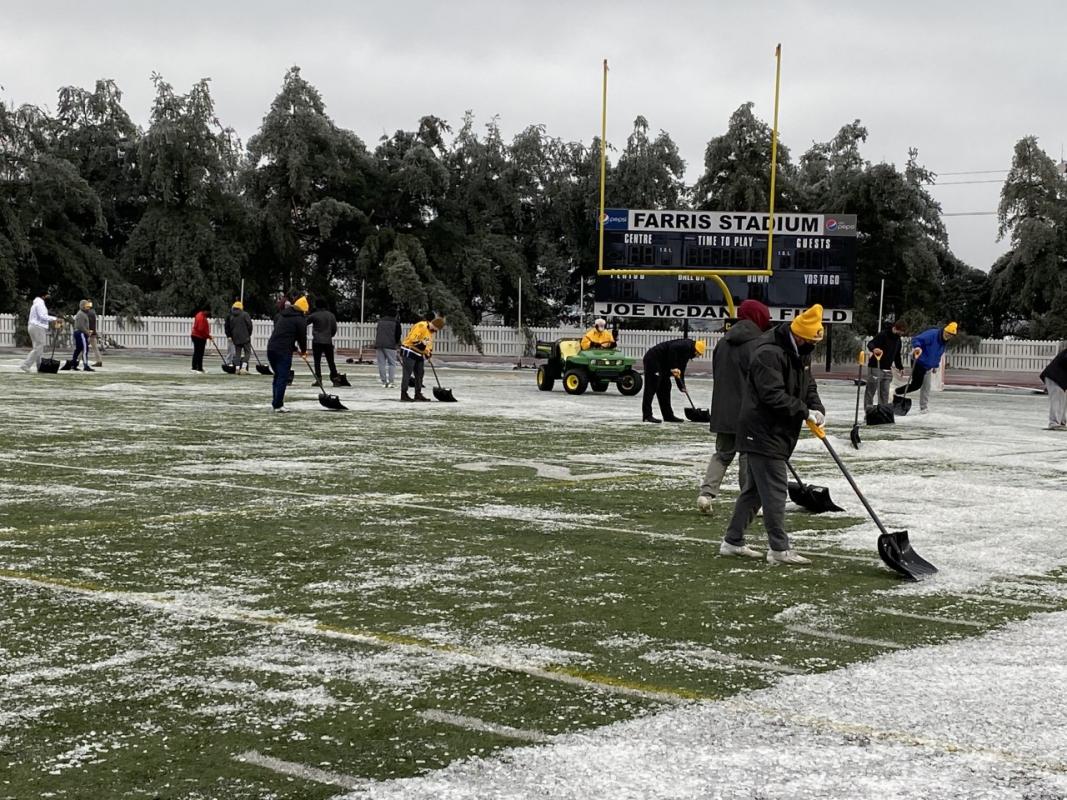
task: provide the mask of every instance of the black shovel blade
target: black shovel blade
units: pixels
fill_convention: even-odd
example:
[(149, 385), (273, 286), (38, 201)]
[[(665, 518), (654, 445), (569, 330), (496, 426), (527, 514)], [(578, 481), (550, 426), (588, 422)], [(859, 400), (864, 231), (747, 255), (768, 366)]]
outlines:
[(854, 424), (850, 432), (850, 440), (854, 448), (858, 449), (861, 442), (860, 434), (858, 424)]
[(228, 374), (236, 374), (237, 370), (237, 367), (233, 365), (223, 364), (222, 363), (221, 367), (224, 372)]
[(906, 416), (910, 410), (913, 402), (910, 398), (898, 396), (895, 396), (893, 400), (893, 409), (895, 414), (902, 416)]
[(434, 387), (432, 390), (434, 397), (440, 402), (458, 402), (456, 398), (453, 395), (451, 390), (440, 387)]
[(272, 370), (268, 366), (261, 364), (257, 364), (256, 367), (257, 372), (262, 375), (271, 375), (273, 374)]
[(911, 547), (907, 531), (898, 531), (890, 533), (884, 533), (879, 536), (877, 543), (879, 554), (885, 564), (908, 580), (917, 581), (934, 574), (938, 572), (937, 568), (918, 555)]
[(795, 482), (788, 482), (788, 491), (790, 499), (797, 505), (814, 513), (821, 513), (833, 511), (842, 511), (845, 510), (835, 504), (830, 497), (829, 488), (808, 484), (803, 486)]
[(685, 407), (684, 410), (686, 416), (690, 421), (700, 423), (710, 423), (710, 411), (706, 409), (691, 407)]
[(57, 374), (60, 368), (60, 364), (59, 360), (53, 359), (40, 359), (38, 366), (37, 373), (53, 374)]
[(330, 410), (341, 411), (348, 411), (347, 407), (343, 405), (339, 397), (337, 396), (323, 393), (318, 396), (320, 405)]

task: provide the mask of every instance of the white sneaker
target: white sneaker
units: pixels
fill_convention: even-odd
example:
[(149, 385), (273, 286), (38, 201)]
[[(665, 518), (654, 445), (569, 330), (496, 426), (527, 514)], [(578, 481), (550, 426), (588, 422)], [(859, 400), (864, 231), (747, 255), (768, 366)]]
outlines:
[(720, 545), (719, 554), (726, 556), (743, 556), (751, 558), (761, 558), (761, 553), (745, 544), (739, 545), (734, 545), (724, 541)]
[(30, 367), (24, 365), (20, 365), (19, 367), (20, 371), (27, 373), (31, 371)]
[(714, 497), (701, 495), (698, 496), (697, 505), (699, 511), (703, 514), (708, 514), (711, 510)]
[(778, 551), (768, 550), (766, 556), (767, 563), (780, 564), (806, 565), (811, 563), (810, 559), (805, 558), (793, 550)]
[(1067, 425), (1057, 424), (1050, 424), (1047, 429), (1053, 431), (1063, 431), (1067, 430)]
[(282, 406), (283, 407), (273, 408), (273, 413), (290, 413), (290, 409), (286, 407)]

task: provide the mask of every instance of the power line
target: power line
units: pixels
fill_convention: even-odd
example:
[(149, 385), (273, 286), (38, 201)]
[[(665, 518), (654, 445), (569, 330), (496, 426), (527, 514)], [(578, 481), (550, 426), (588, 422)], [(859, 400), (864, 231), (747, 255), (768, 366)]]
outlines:
[(999, 183), (1003, 183), (1004, 179), (983, 179), (981, 180), (968, 180), (964, 181), (942, 182), (935, 181), (927, 182), (921, 185), (947, 186), (954, 185), (977, 184)]
[(938, 175), (960, 175), (983, 174), (991, 174), (1006, 173), (1010, 171), (1005, 169), (1001, 169), (999, 170), (990, 170), (968, 171), (944, 172), (939, 172), (935, 170), (930, 171)]

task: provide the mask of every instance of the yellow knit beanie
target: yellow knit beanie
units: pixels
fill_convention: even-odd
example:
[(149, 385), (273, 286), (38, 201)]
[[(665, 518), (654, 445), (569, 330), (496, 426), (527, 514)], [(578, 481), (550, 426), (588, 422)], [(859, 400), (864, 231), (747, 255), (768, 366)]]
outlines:
[(803, 312), (792, 321), (790, 325), (791, 332), (800, 338), (810, 342), (816, 342), (821, 341), (824, 335), (823, 322), (823, 308), (821, 304), (815, 304)]
[(944, 328), (944, 333), (948, 335), (957, 335), (958, 331), (958, 324), (954, 321), (950, 321)]

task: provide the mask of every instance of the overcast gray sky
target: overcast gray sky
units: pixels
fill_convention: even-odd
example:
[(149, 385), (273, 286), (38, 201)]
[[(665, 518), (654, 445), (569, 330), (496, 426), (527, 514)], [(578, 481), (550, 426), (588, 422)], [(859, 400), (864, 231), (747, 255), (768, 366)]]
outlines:
[[(144, 126), (153, 94), (148, 75), (157, 70), (181, 92), (201, 77), (210, 77), (219, 117), (246, 139), (256, 131), (289, 66), (296, 64), (320, 91), (334, 120), (374, 146), (381, 135), (415, 127), (420, 116), (433, 113), (456, 125), (467, 108), (483, 123), (496, 114), (507, 138), (532, 123), (544, 123), (551, 135), (588, 141), (600, 131), (601, 60), (609, 59), (608, 139), (622, 146), (637, 114), (672, 135), (688, 165), (689, 182), (700, 176), (706, 141), (724, 131), (731, 111), (750, 99), (764, 120), (773, 116), (774, 43), (783, 43), (780, 136), (796, 156), (858, 117), (870, 129), (865, 158), (904, 165), (909, 145), (918, 148), (924, 164), (943, 175), (932, 191), (947, 213), (995, 211), (1000, 184), (948, 182), (1002, 180), (1004, 173), (950, 175), (946, 173), (1008, 169), (1016, 140), (1032, 133), (1057, 161), (1067, 136), (1065, 4), (1048, 0), (1021, 2), (869, 2), (645, 2), (584, 0), (527, 2), (321, 1), (208, 2), (0, 0), (0, 96), (8, 103), (30, 102), (52, 108), (60, 85), (90, 86), (99, 77), (115, 78), (124, 92), (124, 106)], [(975, 267), (987, 269), (1008, 243), (997, 243), (995, 216), (948, 216), (947, 222), (953, 252)]]

